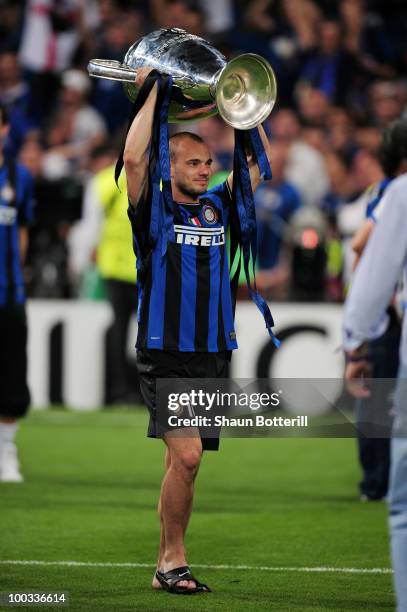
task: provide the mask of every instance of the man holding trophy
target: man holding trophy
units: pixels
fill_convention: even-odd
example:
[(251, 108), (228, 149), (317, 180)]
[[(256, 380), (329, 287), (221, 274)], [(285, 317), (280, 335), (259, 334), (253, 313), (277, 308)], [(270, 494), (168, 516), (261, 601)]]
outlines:
[[(218, 450), (219, 438), (204, 438), (198, 429), (183, 430), (180, 436), (169, 427), (165, 431), (157, 420), (156, 381), (160, 378), (224, 378), (232, 350), (237, 348), (234, 320), (235, 291), (240, 271), (240, 262), (232, 279), (226, 246), (226, 229), (230, 229), (230, 264), (236, 256), (243, 263), (251, 297), (260, 310), (273, 341), (278, 344), (271, 329), (274, 323), (267, 305), (257, 291), (249, 270), (256, 257), (256, 230), (253, 193), (263, 178), (271, 178), (269, 143), (262, 127), (253, 129), (267, 117), (275, 101), (275, 79), (270, 66), (259, 56), (243, 55), (227, 63), (221, 54), (204, 40), (176, 28), (151, 33), (130, 47), (123, 64), (93, 59), (88, 70), (94, 76), (124, 80), (128, 95), (135, 102), (124, 149), (117, 166), (117, 176), (124, 162), (129, 198), (129, 217), (132, 225), (134, 249), (137, 257), (139, 295), (137, 357), (142, 393), (150, 412), (149, 437), (163, 437), (166, 447), (166, 471), (162, 484), (158, 509), (161, 523), (161, 533), (158, 563), (152, 586), (176, 594), (192, 594), (210, 592), (209, 586), (199, 582), (192, 574), (187, 563), (184, 539), (192, 508), (194, 484), (203, 450)], [(212, 159), (205, 141), (195, 134), (183, 131), (168, 139), (168, 122), (183, 122), (211, 115), (218, 111), (228, 124), (236, 128), (234, 169), (224, 183), (208, 191)]]

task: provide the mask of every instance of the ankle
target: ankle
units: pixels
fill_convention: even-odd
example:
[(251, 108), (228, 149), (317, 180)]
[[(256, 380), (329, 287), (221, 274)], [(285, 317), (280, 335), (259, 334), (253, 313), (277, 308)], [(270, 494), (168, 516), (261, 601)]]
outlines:
[(15, 440), (15, 436), (17, 431), (17, 426), (18, 428), (17, 422), (6, 422), (2, 421), (0, 424), (0, 440), (4, 445), (9, 444), (13, 444)]
[(186, 557), (184, 552), (180, 552), (177, 554), (171, 553), (166, 553), (161, 560), (161, 566), (164, 572), (169, 571), (178, 567), (182, 567), (187, 565)]

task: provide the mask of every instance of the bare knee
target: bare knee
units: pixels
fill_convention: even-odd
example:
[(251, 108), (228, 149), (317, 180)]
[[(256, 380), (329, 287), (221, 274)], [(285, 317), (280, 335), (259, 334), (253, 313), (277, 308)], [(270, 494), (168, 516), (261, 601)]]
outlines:
[(184, 473), (187, 477), (194, 478), (198, 471), (201, 459), (202, 453), (199, 449), (193, 449), (185, 449), (181, 452), (176, 454), (176, 457), (172, 456), (171, 466), (175, 469)]

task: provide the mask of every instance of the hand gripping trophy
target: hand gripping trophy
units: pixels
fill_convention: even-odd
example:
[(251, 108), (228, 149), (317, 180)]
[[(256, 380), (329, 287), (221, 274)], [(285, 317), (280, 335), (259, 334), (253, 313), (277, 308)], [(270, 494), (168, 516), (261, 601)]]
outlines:
[(257, 54), (243, 54), (227, 62), (224, 56), (204, 39), (177, 28), (154, 31), (133, 44), (127, 52), (123, 62), (95, 59), (89, 62), (88, 71), (91, 76), (122, 81), (128, 97), (134, 102), (137, 97), (139, 89), (135, 83), (138, 69), (148, 66), (157, 69), (160, 73), (172, 75), (173, 85), (168, 119), (172, 124), (193, 121), (219, 113), (223, 120), (232, 127), (243, 130), (248, 130), (262, 123), (270, 113), (275, 103), (277, 87), (274, 73), (268, 62)]

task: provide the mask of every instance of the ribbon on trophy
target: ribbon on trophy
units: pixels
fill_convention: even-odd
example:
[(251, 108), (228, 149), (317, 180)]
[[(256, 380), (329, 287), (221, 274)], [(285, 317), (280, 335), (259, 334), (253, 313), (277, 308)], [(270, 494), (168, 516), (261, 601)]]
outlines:
[[(253, 128), (247, 132), (235, 129), (235, 145), (233, 171), (233, 189), (232, 198), (236, 204), (240, 230), (240, 244), (231, 243), (231, 262), (233, 262), (240, 245), (241, 249), (239, 262), (231, 282), (237, 284), (240, 274), (242, 257), (247, 286), (249, 291), (250, 297), (262, 314), (269, 334), (276, 347), (280, 347), (280, 342), (273, 332), (274, 321), (267, 303), (257, 290), (255, 270), (257, 255), (257, 226), (254, 199), (245, 147), (245, 133), (249, 134), (252, 150), (258, 164), (260, 173), (263, 179), (270, 180), (272, 176), (270, 165), (257, 128)], [(251, 280), (251, 270), (254, 274)]]

